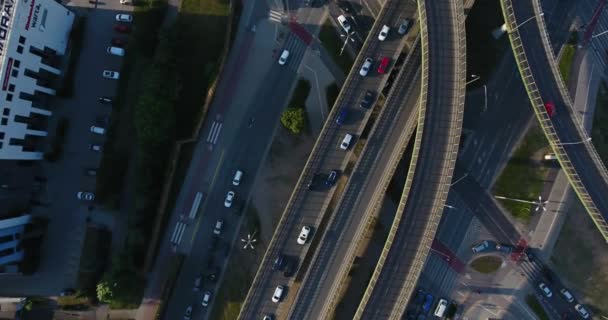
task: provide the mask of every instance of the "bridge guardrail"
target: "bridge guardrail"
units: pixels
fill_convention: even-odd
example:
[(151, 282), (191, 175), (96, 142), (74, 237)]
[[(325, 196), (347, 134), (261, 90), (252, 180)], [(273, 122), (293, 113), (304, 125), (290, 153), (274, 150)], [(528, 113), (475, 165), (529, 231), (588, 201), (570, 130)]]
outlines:
[(517, 22), (511, 0), (501, 0), (500, 2), (504, 18), (507, 25), (507, 31), (519, 71), (534, 111), (539, 123), (571, 185), (589, 214), (592, 220), (606, 241), (608, 241), (608, 225), (590, 196), (586, 188), (583, 184), (558, 136), (550, 118), (545, 109), (543, 101), (533, 76), (517, 27)]

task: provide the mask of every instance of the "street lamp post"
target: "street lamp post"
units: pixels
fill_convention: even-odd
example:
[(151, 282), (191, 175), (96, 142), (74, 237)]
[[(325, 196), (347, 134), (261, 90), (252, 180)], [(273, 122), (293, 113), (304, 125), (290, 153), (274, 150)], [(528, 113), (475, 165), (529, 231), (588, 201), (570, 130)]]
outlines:
[(592, 34), (591, 39), (598, 37), (607, 33), (608, 33), (608, 30), (606, 30), (604, 31), (599, 33), (595, 35), (593, 35)]
[(352, 40), (350, 41), (354, 42), (354, 39), (351, 37), (356, 33), (354, 32), (349, 33), (351, 34), (347, 33), (346, 35), (341, 34), (340, 36), (345, 38), (343, 46), (342, 46), (339, 54), (340, 56), (342, 55), (347, 43), (348, 43), (348, 40)]
[(475, 74), (471, 74), (471, 76), (473, 79), (465, 83), (465, 85), (467, 85), (480, 79), (480, 76), (479, 76)]
[(507, 32), (510, 33), (511, 33), (515, 31), (528, 22), (540, 16), (544, 16), (544, 12), (542, 12), (538, 15), (536, 15), (529, 18), (525, 20), (525, 21), (518, 25), (513, 29), (508, 29)]
[(487, 86), (485, 85), (483, 86), (484, 90), (484, 103), (483, 112), (487, 111)]
[(468, 172), (466, 173), (461, 177), (457, 179), (457, 180), (450, 184), (450, 187), (453, 186), (468, 176), (469, 173)]
[(547, 204), (548, 200), (543, 201), (541, 196), (539, 196), (538, 201), (535, 201), (525, 200), (500, 196), (495, 195), (495, 198), (505, 200), (513, 201), (517, 202), (533, 204), (537, 206), (534, 211), (537, 211), (542, 208), (543, 211), (546, 211), (545, 204)]
[(572, 142), (558, 143), (558, 145), (573, 145), (582, 144), (592, 140), (592, 139), (593, 138), (589, 137), (585, 139), (577, 142)]

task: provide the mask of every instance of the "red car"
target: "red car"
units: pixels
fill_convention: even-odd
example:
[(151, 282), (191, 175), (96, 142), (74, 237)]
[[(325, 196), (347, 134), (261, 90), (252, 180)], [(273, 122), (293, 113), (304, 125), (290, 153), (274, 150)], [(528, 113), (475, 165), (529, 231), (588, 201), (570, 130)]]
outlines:
[(379, 74), (385, 74), (387, 70), (390, 60), (388, 57), (382, 57), (379, 65), (377, 70)]
[(553, 102), (549, 101), (545, 103), (545, 107), (546, 111), (549, 116), (549, 117), (553, 117), (555, 114), (555, 104)]
[(119, 24), (115, 24), (113, 28), (114, 28), (115, 31), (122, 33), (128, 33), (132, 30), (131, 29), (128, 25)]
[(111, 43), (112, 46), (117, 47), (121, 47), (121, 48), (125, 46), (127, 41), (124, 39), (116, 38), (112, 38)]

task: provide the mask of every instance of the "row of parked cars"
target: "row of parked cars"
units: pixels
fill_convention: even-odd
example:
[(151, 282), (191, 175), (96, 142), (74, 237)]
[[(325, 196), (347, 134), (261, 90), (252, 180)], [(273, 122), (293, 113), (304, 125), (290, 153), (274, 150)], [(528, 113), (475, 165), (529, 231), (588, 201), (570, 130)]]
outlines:
[[(103, 136), (106, 134), (106, 128), (109, 123), (109, 116), (99, 116), (95, 124), (89, 127), (89, 131), (93, 134)], [(109, 45), (106, 50), (108, 54), (123, 57), (125, 52), (123, 47), (126, 43), (126, 40), (118, 38), (112, 38), (110, 47)], [(88, 191), (80, 191), (76, 193), (77, 199), (84, 201), (95, 201), (95, 193)], [(131, 23), (133, 20), (133, 16), (129, 14), (117, 14), (114, 19), (120, 23)], [(104, 70), (102, 74), (103, 78), (118, 79), (119, 77), (119, 72)], [(103, 145), (96, 143), (89, 143), (89, 149), (94, 152), (103, 152)], [(98, 102), (105, 104), (112, 104), (113, 100), (112, 98), (106, 96), (98, 97)], [(128, 28), (127, 31), (130, 31), (130, 26), (123, 24), (119, 24), (114, 26), (115, 31), (121, 32)], [(88, 168), (84, 170), (87, 176), (96, 176), (98, 169)]]
[[(577, 302), (574, 307), (574, 308), (582, 318), (587, 319), (590, 317), (590, 313), (586, 309), (584, 306)], [(543, 282), (538, 283), (538, 287), (541, 291), (545, 297), (549, 298), (549, 299), (553, 297), (553, 291)], [(574, 297), (566, 288), (561, 288), (559, 292), (562, 298), (569, 303), (576, 302)]]
[[(446, 299), (440, 298), (437, 302), (437, 304), (434, 304), (436, 300), (432, 294), (424, 292), (421, 288), (416, 293), (416, 295), (413, 300), (414, 308), (408, 311), (407, 314), (406, 319), (411, 320), (426, 319), (429, 312), (433, 309), (433, 315), (441, 318), (445, 316), (448, 308), (449, 303)], [(434, 305), (434, 309), (432, 308)]]

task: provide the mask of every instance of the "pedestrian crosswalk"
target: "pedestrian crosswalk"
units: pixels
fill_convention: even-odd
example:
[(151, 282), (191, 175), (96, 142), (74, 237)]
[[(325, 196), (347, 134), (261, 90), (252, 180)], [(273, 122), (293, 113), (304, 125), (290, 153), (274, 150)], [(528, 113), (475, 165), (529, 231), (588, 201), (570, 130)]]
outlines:
[(206, 142), (212, 144), (216, 144), (223, 125), (223, 123), (218, 121), (214, 121), (207, 137)]
[(281, 11), (275, 10), (270, 10), (268, 19), (271, 21), (281, 23), (283, 20), (284, 15), (283, 14)]

